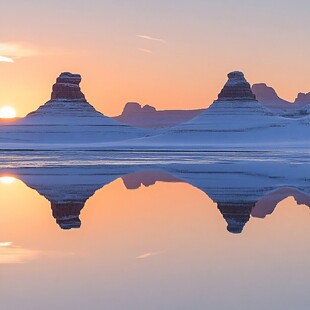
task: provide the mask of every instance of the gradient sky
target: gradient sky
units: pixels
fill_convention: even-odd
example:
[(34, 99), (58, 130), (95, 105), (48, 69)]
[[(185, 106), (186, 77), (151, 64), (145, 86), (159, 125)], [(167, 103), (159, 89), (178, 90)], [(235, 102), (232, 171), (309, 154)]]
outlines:
[[(49, 99), (52, 85), (61, 71), (69, 71), (81, 74), (83, 79), (81, 86), (89, 102), (106, 115), (113, 116), (119, 114), (127, 101), (134, 101), (152, 105), (159, 109), (189, 109), (208, 107), (216, 97), (226, 80), (226, 74), (233, 70), (242, 70), (250, 83), (265, 82), (276, 89), (281, 97), (293, 101), (298, 92), (309, 92), (310, 56), (310, 0), (233, 0), (212, 1), (206, 0), (118, 0), (93, 1), (71, 0), (62, 1), (12, 0), (1, 4), (0, 53), (0, 106), (9, 105), (15, 107), (19, 116), (23, 116)], [(15, 62), (7, 62), (10, 58)]]

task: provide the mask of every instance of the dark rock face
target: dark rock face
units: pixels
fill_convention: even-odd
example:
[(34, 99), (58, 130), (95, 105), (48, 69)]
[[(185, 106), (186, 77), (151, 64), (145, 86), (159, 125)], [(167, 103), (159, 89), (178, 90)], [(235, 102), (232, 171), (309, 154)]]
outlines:
[(54, 218), (56, 219), (56, 222), (62, 229), (67, 230), (74, 228), (80, 228), (81, 224), (81, 222), (79, 218), (80, 213), (84, 206), (85, 202), (86, 201), (82, 201), (80, 202), (69, 202), (63, 203), (51, 202), (52, 213)]
[(250, 85), (246, 80), (243, 73), (238, 71), (235, 71), (228, 74), (228, 79), (227, 83), (226, 83), (218, 96), (218, 100), (221, 101), (227, 100), (229, 101), (238, 100), (238, 101), (242, 100), (251, 101), (256, 100), (256, 98), (251, 89)]
[(241, 233), (246, 223), (249, 221), (252, 210), (255, 204), (256, 203), (242, 203), (238, 204), (234, 203), (218, 203), (218, 208), (221, 213), (226, 221), (228, 225), (227, 226), (227, 230), (232, 233), (237, 234)]
[(63, 72), (65, 73), (61, 73), (59, 77), (57, 78), (56, 82), (53, 86), (51, 97), (52, 100), (62, 99), (73, 100), (85, 100), (85, 97), (80, 88), (79, 85), (81, 81), (81, 76), (78, 74), (74, 74), (67, 72)]

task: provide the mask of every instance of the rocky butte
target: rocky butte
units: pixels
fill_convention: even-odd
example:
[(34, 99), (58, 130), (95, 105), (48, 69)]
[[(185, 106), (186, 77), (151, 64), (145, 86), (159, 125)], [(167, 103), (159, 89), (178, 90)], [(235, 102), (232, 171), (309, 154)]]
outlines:
[(36, 147), (52, 149), (53, 145), (60, 144), (64, 147), (73, 147), (78, 144), (83, 144), (113, 142), (123, 140), (142, 137), (148, 134), (148, 130), (134, 128), (121, 123), (110, 118), (97, 111), (86, 99), (80, 87), (81, 79), (81, 75), (64, 72), (60, 74), (52, 88), (51, 99), (41, 106), (35, 111), (28, 114), (26, 117), (10, 123), (9, 126), (0, 126), (0, 138), (5, 144), (4, 148), (38, 148)]
[(258, 101), (264, 106), (269, 109), (279, 111), (295, 110), (303, 108), (305, 105), (310, 104), (310, 93), (307, 94), (299, 93), (297, 97), (294, 102), (287, 101), (280, 98), (276, 92), (272, 87), (268, 86), (264, 83), (253, 84), (252, 89), (253, 93), (255, 94)]
[(74, 118), (75, 123), (97, 123), (101, 124), (103, 123), (112, 125), (117, 123), (115, 121), (105, 116), (96, 110), (92, 105), (88, 103), (80, 88), (81, 76), (78, 74), (74, 74), (67, 72), (65, 72), (60, 74), (52, 88), (51, 99), (35, 111), (28, 114), (25, 119), (28, 122), (39, 122), (44, 124), (49, 123), (62, 123), (68, 118)]

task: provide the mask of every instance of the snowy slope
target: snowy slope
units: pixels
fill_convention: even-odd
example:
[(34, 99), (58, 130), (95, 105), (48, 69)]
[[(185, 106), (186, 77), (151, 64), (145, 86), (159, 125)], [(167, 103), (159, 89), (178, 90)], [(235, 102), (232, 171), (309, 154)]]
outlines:
[(34, 148), (40, 144), (44, 147), (53, 144), (70, 144), (90, 143), (125, 140), (131, 138), (142, 137), (151, 133), (147, 130), (134, 128), (118, 122), (96, 111), (94, 107), (87, 102), (79, 86), (81, 79), (80, 75), (65, 72), (58, 77), (56, 82), (53, 86), (52, 99), (41, 106), (35, 111), (28, 114), (25, 118), (19, 119), (13, 122), (5, 123), (0, 126), (0, 142), (2, 148)]
[(207, 110), (192, 120), (175, 127), (155, 136), (148, 138), (137, 139), (127, 144), (127, 147), (138, 148), (173, 148), (182, 149), (195, 148), (206, 149), (217, 147), (224, 149), (242, 147), (253, 148), (257, 147), (276, 148), (285, 146), (288, 147), (309, 147), (308, 138), (310, 134), (309, 117), (294, 119), (279, 116), (275, 113), (263, 107), (256, 99), (252, 92), (248, 83), (241, 72), (233, 72), (228, 75), (229, 78), (218, 98)]

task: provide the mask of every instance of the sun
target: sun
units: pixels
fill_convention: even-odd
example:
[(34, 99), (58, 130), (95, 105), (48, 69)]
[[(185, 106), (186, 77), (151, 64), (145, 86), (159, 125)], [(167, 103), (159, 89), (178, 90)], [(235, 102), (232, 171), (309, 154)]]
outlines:
[(15, 177), (11, 176), (1, 176), (0, 178), (0, 182), (2, 182), (4, 184), (11, 184), (16, 180)]
[(5, 106), (0, 109), (0, 118), (15, 118), (16, 116), (16, 111), (13, 107), (9, 106)]

